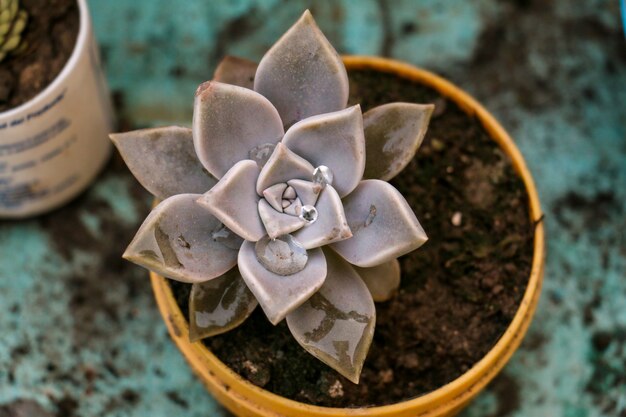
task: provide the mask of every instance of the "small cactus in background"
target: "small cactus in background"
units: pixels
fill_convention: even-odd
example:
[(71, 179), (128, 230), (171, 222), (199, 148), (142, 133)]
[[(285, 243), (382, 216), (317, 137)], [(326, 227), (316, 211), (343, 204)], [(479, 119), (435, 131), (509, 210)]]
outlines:
[(7, 54), (16, 50), (24, 45), (21, 35), (27, 23), (28, 15), (25, 10), (20, 9), (19, 0), (0, 0), (0, 62), (5, 58)]

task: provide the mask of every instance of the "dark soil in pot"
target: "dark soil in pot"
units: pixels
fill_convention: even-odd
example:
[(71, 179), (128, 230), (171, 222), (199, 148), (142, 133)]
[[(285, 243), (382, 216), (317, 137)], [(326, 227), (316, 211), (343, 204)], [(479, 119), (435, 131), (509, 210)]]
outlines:
[[(529, 219), (528, 203), (523, 182), (514, 172), (510, 161), (477, 121), (432, 89), (392, 75), (368, 71), (351, 71), (351, 103), (361, 103), (363, 111), (380, 104), (396, 101), (436, 103), (436, 109), (424, 142), (415, 159), (392, 183), (404, 194), (430, 238), (422, 248), (400, 259), (402, 268), (402, 283), (398, 295), (390, 301), (377, 304), (377, 320), (374, 339), (358, 386), (353, 384), (304, 351), (292, 337), (284, 321), (274, 328), (259, 309), (240, 327), (226, 334), (204, 340), (205, 344), (229, 367), (253, 383), (279, 395), (305, 403), (336, 407), (355, 407), (391, 404), (428, 393), (455, 379), (468, 370), (492, 348), (514, 317), (523, 296), (530, 273), (533, 251), (533, 225)], [(171, 282), (182, 312), (187, 312), (190, 285)]]
[(16, 107), (30, 100), (49, 85), (59, 74), (70, 57), (74, 49), (79, 28), (79, 12), (76, 0), (20, 0), (21, 8), (29, 13), (28, 22), (22, 34), (22, 42), (26, 48), (16, 53), (10, 53), (0, 64), (0, 112)]

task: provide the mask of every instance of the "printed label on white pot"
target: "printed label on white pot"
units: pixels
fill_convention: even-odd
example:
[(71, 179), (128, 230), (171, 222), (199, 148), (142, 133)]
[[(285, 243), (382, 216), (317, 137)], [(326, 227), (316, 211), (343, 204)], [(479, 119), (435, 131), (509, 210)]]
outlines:
[(45, 90), (28, 102), (16, 108), (0, 114), (0, 217), (13, 218), (24, 217), (41, 213), (59, 206), (79, 193), (93, 180), (108, 158), (110, 151), (108, 135), (112, 127), (112, 110), (100, 64), (85, 0), (79, 0), (80, 26), (76, 47), (61, 73)]

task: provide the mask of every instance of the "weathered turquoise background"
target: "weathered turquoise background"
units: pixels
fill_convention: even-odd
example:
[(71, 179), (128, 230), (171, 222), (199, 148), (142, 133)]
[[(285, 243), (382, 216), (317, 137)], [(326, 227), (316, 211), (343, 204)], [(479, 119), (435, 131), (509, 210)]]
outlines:
[[(626, 416), (626, 43), (620, 22), (618, 1), (466, 0), (327, 1), (91, 0), (92, 15), (123, 128), (190, 121), (193, 91), (198, 83), (209, 78), (219, 58), (227, 53), (257, 59), (306, 7), (311, 7), (321, 27), (341, 53), (390, 55), (445, 75), (483, 102), (515, 137), (535, 177), (546, 214), (548, 254), (545, 288), (532, 330), (511, 362), (463, 416), (560, 416), (567, 417)], [(149, 196), (133, 181), (116, 158), (90, 190), (71, 205), (48, 216), (25, 222), (0, 222), (0, 405), (0, 416), (58, 417), (122, 416), (226, 416), (197, 381), (170, 340), (158, 315), (145, 272), (118, 259), (120, 254), (149, 208)]]

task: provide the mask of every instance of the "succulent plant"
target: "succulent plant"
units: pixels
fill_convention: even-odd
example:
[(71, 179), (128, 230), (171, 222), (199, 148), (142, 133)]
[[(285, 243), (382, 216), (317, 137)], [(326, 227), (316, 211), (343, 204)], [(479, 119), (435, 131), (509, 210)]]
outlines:
[(307, 11), (264, 56), (259, 64), (228, 56), (217, 68), (214, 79), (201, 85), (196, 91), (192, 128), (170, 127), (134, 131), (110, 136), (132, 172), (146, 189), (163, 201), (152, 210), (123, 256), (165, 277), (193, 284), (190, 297), (190, 338), (195, 341), (227, 331), (241, 324), (259, 304), (273, 325), (285, 320), (294, 338), (309, 352), (357, 384), (375, 330), (375, 302), (390, 298), (400, 283), (400, 269), (397, 258), (420, 247), (428, 238), (402, 194), (387, 182), (411, 161), (425, 133), (434, 106), (405, 103), (389, 103), (362, 114), (359, 105), (346, 108), (348, 97), (348, 76), (342, 61)]
[(16, 50), (22, 43), (21, 35), (27, 23), (28, 15), (25, 10), (20, 9), (19, 0), (0, 0), (0, 62), (4, 59), (8, 53)]

